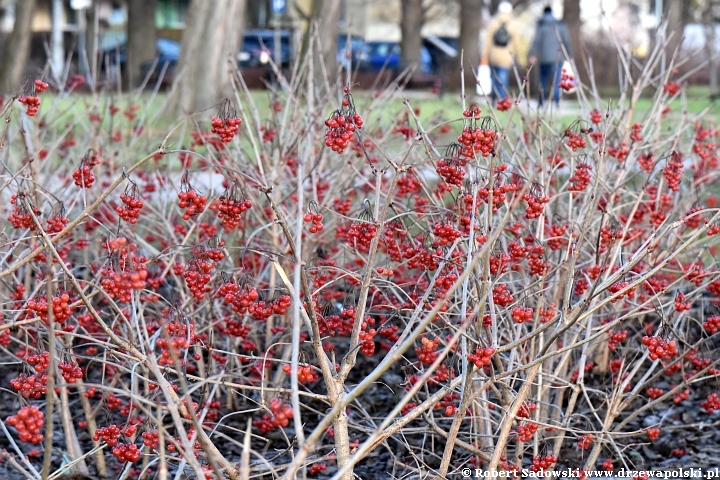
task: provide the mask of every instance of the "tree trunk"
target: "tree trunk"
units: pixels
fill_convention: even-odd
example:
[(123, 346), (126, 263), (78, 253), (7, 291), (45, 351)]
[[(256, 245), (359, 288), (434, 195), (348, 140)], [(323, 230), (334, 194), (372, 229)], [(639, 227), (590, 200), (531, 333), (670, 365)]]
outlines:
[(156, 53), (156, 46), (157, 34), (155, 20), (157, 0), (129, 0), (127, 31), (128, 40), (127, 49), (127, 60), (125, 70), (125, 81), (126, 87), (131, 88), (135, 87), (142, 81), (141, 64), (154, 58)]
[(422, 43), (421, 31), (424, 21), (424, 13), (422, 4), (422, 0), (406, 0), (402, 2), (401, 37), (401, 41), (400, 45), (401, 51), (401, 68), (403, 69), (409, 66), (417, 67), (420, 62), (420, 55)]
[(582, 25), (580, 0), (564, 0), (563, 5), (564, 6), (563, 21), (567, 25), (571, 45), (574, 50), (570, 54), (574, 56), (575, 62), (578, 69), (578, 74), (581, 80), (586, 81), (588, 80), (586, 69), (582, 58), (581, 43), (581, 33)]
[(64, 22), (64, 6), (62, 0), (52, 0), (51, 27), (51, 73), (55, 81), (61, 83), (65, 62), (65, 56), (63, 32)]
[[(479, 35), (481, 26), (482, 16), (483, 0), (460, 0), (460, 27), (459, 50), (456, 62), (456, 71), (464, 76), (465, 88), (466, 94), (475, 92), (476, 80), (476, 72), (480, 63)], [(450, 84), (457, 90), (460, 86), (460, 75), (457, 74), (452, 76)], [(462, 56), (463, 65), (459, 64)]]
[(192, 0), (187, 14), (185, 30), (182, 37), (180, 58), (176, 67), (172, 98), (170, 102), (171, 109), (178, 113), (188, 113), (208, 108), (232, 94), (231, 77), (230, 69), (235, 67), (242, 37), (244, 11), (246, 4), (245, 0)]
[(664, 16), (667, 20), (668, 26), (666, 35), (671, 36), (666, 49), (666, 67), (681, 44), (684, 28), (684, 15), (683, 0), (666, 0)]
[(13, 30), (4, 44), (4, 50), (0, 67), (0, 90), (4, 93), (14, 93), (20, 86), (29, 53), (31, 34), (31, 27), (35, 4), (35, 0), (21, 0), (17, 2), (15, 13), (15, 21)]
[(341, 0), (313, 0), (312, 7), (312, 19), (317, 25), (315, 40), (320, 43), (314, 45), (313, 52), (314, 58), (313, 62), (315, 86), (319, 89), (320, 99), (325, 95), (328, 86), (331, 90), (337, 80), (338, 69), (337, 54), (340, 16), (341, 12)]
[(718, 68), (715, 45), (716, 40), (715, 25), (712, 13), (713, 2), (707, 2), (702, 10), (702, 22), (704, 26), (706, 48), (706, 52), (708, 59), (710, 99), (715, 99), (718, 95)]

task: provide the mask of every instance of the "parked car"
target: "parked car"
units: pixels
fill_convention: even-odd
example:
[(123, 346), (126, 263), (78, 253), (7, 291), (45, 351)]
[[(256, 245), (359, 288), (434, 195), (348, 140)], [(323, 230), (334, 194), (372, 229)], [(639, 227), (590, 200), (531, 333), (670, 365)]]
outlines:
[[(379, 70), (383, 68), (395, 71), (399, 70), (400, 66), (401, 57), (399, 44), (395, 42), (366, 42), (363, 47), (360, 57), (360, 68), (366, 70)], [(420, 53), (420, 65), (419, 69), (421, 73), (428, 74), (432, 73), (432, 59), (428, 50), (425, 46), (422, 46)]]
[[(238, 57), (240, 67), (251, 67), (264, 66), (270, 63), (270, 60), (275, 61), (275, 31), (270, 29), (252, 29), (245, 32), (241, 51)], [(280, 53), (281, 67), (286, 67), (290, 66), (291, 60), (291, 45), (292, 35), (290, 30), (284, 29), (279, 31), (280, 41)]]
[(458, 54), (458, 39), (453, 37), (446, 37), (428, 36), (423, 39), (423, 44), (430, 54), (432, 67), (432, 73), (436, 75), (440, 75), (452, 64), (453, 60)]
[(349, 49), (347, 48), (348, 44), (348, 36), (341, 34), (338, 38), (338, 63), (344, 66), (346, 69), (351, 66), (353, 69), (358, 65), (365, 41), (360, 37), (354, 36), (350, 36), (350, 40)]

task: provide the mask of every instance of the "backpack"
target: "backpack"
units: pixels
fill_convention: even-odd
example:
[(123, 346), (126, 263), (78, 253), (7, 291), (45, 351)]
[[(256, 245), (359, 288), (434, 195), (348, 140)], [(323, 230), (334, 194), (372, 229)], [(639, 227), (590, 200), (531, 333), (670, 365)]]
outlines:
[(496, 31), (493, 36), (493, 45), (500, 47), (505, 47), (509, 44), (510, 40), (510, 35), (505, 23), (503, 23)]

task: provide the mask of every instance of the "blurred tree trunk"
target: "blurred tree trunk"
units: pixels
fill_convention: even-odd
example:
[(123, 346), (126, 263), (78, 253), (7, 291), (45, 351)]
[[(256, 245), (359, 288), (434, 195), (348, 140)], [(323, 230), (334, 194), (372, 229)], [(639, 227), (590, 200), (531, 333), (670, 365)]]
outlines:
[(26, 63), (28, 58), (30, 46), (32, 20), (35, 4), (35, 0), (19, 0), (16, 5), (15, 14), (15, 21), (13, 30), (4, 44), (4, 49), (0, 66), (0, 91), (7, 93), (13, 93), (20, 87)]
[(233, 94), (230, 69), (236, 67), (238, 54), (242, 37), (245, 0), (192, 0), (186, 17), (186, 28), (183, 33), (180, 58), (175, 69), (175, 77), (169, 105), (171, 109), (177, 113), (189, 113), (210, 107)]
[(702, 22), (704, 27), (706, 46), (706, 54), (708, 59), (710, 99), (715, 99), (718, 95), (718, 64), (716, 56), (716, 50), (715, 45), (716, 39), (715, 24), (712, 12), (713, 6), (713, 2), (707, 1), (702, 10)]
[(64, 5), (62, 0), (52, 0), (51, 9), (51, 60), (50, 65), (51, 69), (51, 73), (56, 82), (60, 83), (64, 72), (65, 62), (64, 35), (63, 36), (64, 18)]
[(338, 69), (337, 54), (340, 16), (341, 12), (341, 0), (313, 0), (311, 19), (317, 26), (315, 39), (319, 44), (314, 44), (313, 51), (313, 62), (315, 86), (319, 89), (320, 99), (326, 91), (326, 81), (331, 90), (337, 80)]
[(460, 27), (459, 50), (456, 60), (456, 74), (451, 77), (450, 82), (451, 87), (458, 89), (460, 86), (460, 75), (461, 67), (460, 63), (461, 55), (463, 60), (462, 71), (464, 76), (466, 95), (471, 95), (475, 93), (476, 79), (476, 72), (480, 63), (479, 35), (482, 21), (482, 9), (484, 4), (483, 0), (460, 0)]
[(685, 24), (684, 13), (685, 9), (683, 4), (685, 0), (665, 0), (665, 7), (664, 16), (668, 22), (667, 34), (670, 38), (666, 50), (666, 61), (668, 64), (677, 49), (678, 49), (681, 43)]
[(409, 66), (417, 66), (420, 62), (420, 55), (422, 43), (421, 31), (424, 21), (424, 13), (422, 0), (406, 0), (402, 2), (401, 35), (401, 41), (400, 45), (401, 51), (401, 68), (403, 69)]
[(128, 7), (127, 35), (128, 39), (127, 50), (127, 58), (125, 74), (125, 84), (128, 89), (136, 86), (142, 81), (141, 64), (154, 58), (156, 53), (156, 46), (157, 34), (155, 21), (157, 0), (129, 0)]
[(581, 33), (582, 25), (580, 0), (564, 0), (563, 5), (564, 6), (563, 21), (567, 26), (573, 51), (569, 52), (574, 58), (581, 80), (586, 81), (588, 80), (581, 48)]

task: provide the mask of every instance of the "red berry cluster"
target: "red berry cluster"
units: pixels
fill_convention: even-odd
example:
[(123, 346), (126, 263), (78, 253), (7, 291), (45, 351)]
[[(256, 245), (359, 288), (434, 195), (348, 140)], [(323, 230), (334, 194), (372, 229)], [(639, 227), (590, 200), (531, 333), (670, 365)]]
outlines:
[(461, 186), (465, 175), (464, 167), (465, 163), (464, 161), (454, 158), (449, 157), (447, 158), (441, 158), (438, 162), (436, 169), (437, 174), (442, 177), (444, 181), (450, 185)]
[(504, 284), (499, 284), (493, 287), (493, 300), (496, 305), (503, 307), (510, 305), (514, 300), (506, 284), (502, 283)]
[(612, 330), (608, 332), (609, 339), (608, 344), (608, 348), (612, 351), (616, 351), (617, 345), (621, 343), (626, 340), (628, 334), (627, 330), (623, 330), (615, 331), (617, 330)]
[(39, 79), (35, 79), (33, 83), (34, 87), (36, 93), (41, 93), (49, 88), (49, 85), (45, 82)]
[(531, 440), (538, 429), (538, 424), (531, 422), (523, 422), (518, 425), (517, 432), (517, 442), (526, 442)]
[(141, 208), (144, 206), (144, 202), (139, 197), (138, 187), (132, 182), (121, 196), (120, 194), (121, 205), (116, 206), (116, 210), (120, 218), (134, 225), (139, 217)]
[(494, 149), (498, 136), (496, 130), (492, 128), (487, 128), (470, 126), (466, 126), (458, 139), (461, 146), (460, 155), (468, 159), (475, 159), (478, 151), (484, 158), (494, 153)]
[(269, 402), (269, 408), (271, 412), (264, 414), (263, 418), (254, 421), (253, 424), (259, 430), (262, 435), (273, 431), (279, 428), (283, 428), (289, 426), (289, 421), (294, 415), (292, 407), (290, 404), (283, 403), (281, 399), (277, 398), (272, 398)]
[(593, 440), (593, 435), (591, 434), (587, 434), (589, 435), (583, 435), (579, 437), (578, 443), (578, 447), (581, 449), (585, 450), (589, 449), (592, 444)]
[(682, 160), (682, 155), (677, 152), (673, 152), (667, 162), (666, 166), (663, 170), (663, 174), (667, 181), (669, 189), (676, 192), (679, 191), (683, 173), (684, 167)]
[(347, 243), (352, 246), (357, 246), (360, 251), (367, 251), (377, 231), (377, 228), (375, 224), (363, 221), (364, 222), (356, 222), (352, 223), (347, 233)]
[(642, 129), (642, 125), (639, 123), (635, 123), (631, 126), (631, 130), (630, 139), (634, 142), (639, 142), (643, 140), (642, 133), (641, 134)]
[(505, 111), (509, 110), (512, 106), (513, 103), (511, 98), (507, 96), (497, 101), (496, 105), (496, 109), (499, 111)]
[(218, 217), (221, 221), (221, 224), (227, 233), (238, 227), (242, 219), (242, 214), (254, 206), (251, 201), (245, 197), (237, 182), (234, 182), (216, 201), (211, 204), (210, 209), (216, 212)]
[(6, 420), (7, 425), (12, 426), (16, 429), (19, 435), (20, 441), (35, 444), (39, 444), (44, 440), (44, 436), (40, 433), (44, 425), (44, 414), (37, 406), (25, 406), (20, 409), (17, 414), (13, 416), (9, 416)]
[(537, 410), (537, 405), (533, 403), (523, 402), (518, 411), (516, 415), (518, 418), (529, 418), (532, 413)]
[(242, 122), (242, 120), (236, 116), (234, 110), (232, 109), (230, 101), (226, 99), (221, 105), (220, 111), (217, 116), (213, 116), (211, 123), (212, 127), (211, 132), (219, 135), (222, 142), (227, 143), (231, 142), (238, 130)]
[(591, 177), (592, 166), (586, 163), (581, 163), (576, 166), (574, 175), (567, 180), (571, 183), (568, 187), (569, 191), (577, 192), (584, 191), (590, 183)]
[(322, 231), (324, 227), (322, 223), (323, 218), (322, 214), (318, 213), (306, 212), (303, 217), (303, 221), (306, 223), (313, 223), (309, 228), (309, 233), (314, 234)]
[(522, 198), (529, 204), (526, 208), (526, 219), (534, 219), (539, 218), (542, 214), (544, 210), (544, 205), (550, 201), (549, 197), (543, 195), (539, 196), (534, 195), (530, 193), (526, 193)]
[(134, 444), (130, 444), (118, 443), (112, 450), (112, 455), (116, 457), (119, 461), (124, 462), (135, 462), (139, 460), (141, 456), (141, 453), (138, 447)]
[(482, 368), (485, 366), (491, 366), (491, 358), (495, 351), (493, 347), (482, 348), (478, 347), (475, 353), (468, 354), (468, 361), (474, 364), (478, 368)]
[(23, 373), (16, 378), (10, 380), (11, 386), (21, 394), (24, 398), (39, 399), (45, 397), (47, 393), (47, 376), (44, 374), (32, 375), (28, 376), (27, 374)]
[(183, 272), (183, 276), (189, 289), (197, 300), (203, 300), (205, 293), (211, 291), (211, 287), (208, 286), (211, 279), (210, 272), (215, 268), (216, 264), (201, 258), (192, 258), (187, 264)]
[(58, 215), (48, 219), (47, 222), (47, 226), (45, 230), (50, 235), (58, 233), (64, 229), (69, 223), (69, 219), (62, 214), (58, 214)]
[(416, 347), (415, 351), (421, 364), (428, 365), (432, 364), (437, 358), (438, 354), (437, 349), (440, 344), (440, 339), (438, 338), (431, 340), (423, 336), (421, 339), (422, 347)]
[(642, 339), (642, 344), (648, 347), (649, 355), (652, 360), (664, 359), (665, 360), (671, 360), (678, 355), (678, 352), (675, 341), (667, 341), (658, 336), (649, 337), (645, 335)]
[(310, 468), (308, 474), (312, 476), (313, 476), (327, 469), (327, 465), (324, 463), (314, 463)]
[[(17, 206), (12, 211), (8, 219), (15, 229), (28, 229), (32, 231), (36, 229), (36, 226), (29, 211), (27, 211), (25, 204), (22, 200), (25, 195), (22, 192), (17, 195), (12, 195), (10, 203)], [(31, 206), (32, 210), (36, 217), (40, 215), (40, 210), (33, 206)], [(22, 201), (18, 205), (18, 199)]]
[(463, 110), (463, 117), (476, 120), (481, 118), (481, 110), (477, 103), (471, 103), (467, 109)]
[(263, 125), (263, 126), (260, 127), (260, 131), (263, 133), (262, 138), (262, 142), (264, 143), (268, 143), (272, 141), (275, 137), (277, 133), (277, 129), (267, 127)]
[(648, 173), (652, 173), (655, 161), (654, 158), (654, 154), (651, 152), (647, 153), (643, 153), (638, 156), (638, 163), (641, 169)]
[(709, 316), (703, 324), (703, 328), (709, 333), (715, 335), (720, 329), (720, 316)]
[(361, 352), (365, 355), (369, 357), (373, 355), (375, 351), (375, 345), (374, 338), (376, 334), (376, 330), (371, 328), (367, 331), (368, 325), (365, 320), (361, 325), (362, 330), (358, 333), (358, 344)]
[(512, 317), (514, 322), (519, 324), (526, 323), (532, 323), (534, 315), (534, 309), (529, 307), (522, 307), (518, 306), (513, 308), (512, 313)]
[(82, 164), (81, 167), (75, 170), (72, 175), (75, 183), (75, 185), (79, 186), (83, 188), (90, 188), (94, 182), (95, 178), (93, 173), (90, 167), (86, 164)]
[(97, 442), (104, 441), (108, 446), (112, 447), (117, 445), (121, 432), (119, 427), (115, 424), (111, 424), (111, 425), (97, 429), (92, 439)]
[(38, 111), (41, 102), (37, 96), (37, 95), (32, 94), (30, 95), (23, 95), (18, 98), (18, 101), (22, 104), (26, 106), (26, 114), (31, 117), (36, 115)]
[[(608, 289), (610, 294), (614, 295), (620, 292), (628, 287), (630, 283), (626, 281), (622, 281), (612, 284)], [(633, 287), (628, 289), (623, 293), (619, 295), (615, 296), (611, 299), (611, 303), (614, 303), (620, 300), (624, 297), (629, 298), (633, 297), (635, 295), (636, 287)]]
[(590, 113), (590, 120), (593, 124), (597, 124), (601, 123), (603, 116), (603, 115), (599, 110), (595, 109), (593, 109)]
[(663, 88), (664, 92), (671, 96), (675, 95), (679, 92), (680, 88), (680, 87), (679, 83), (673, 80), (670, 80), (664, 84)]
[(569, 138), (566, 144), (573, 152), (586, 147), (586, 141), (584, 137), (579, 133), (574, 132), (569, 129), (565, 131), (565, 136)]
[(535, 455), (533, 458), (533, 462), (531, 466), (530, 465), (530, 470), (536, 472), (543, 471), (552, 467), (558, 461), (557, 456), (551, 454), (543, 456)]
[(653, 442), (658, 439), (661, 432), (660, 428), (647, 428), (646, 432), (651, 442)]
[(159, 434), (158, 430), (154, 430), (150, 431), (142, 432), (141, 436), (143, 439), (143, 445), (144, 445), (152, 449), (157, 450), (159, 445)]
[(677, 292), (674, 303), (676, 311), (678, 312), (686, 311), (691, 309), (691, 304), (686, 302), (686, 296), (681, 292)]
[(330, 117), (325, 122), (327, 129), (325, 135), (325, 145), (341, 155), (347, 147), (356, 129), (362, 128), (363, 123), (363, 119), (355, 110), (348, 86), (343, 89), (345, 93), (342, 102), (342, 108), (333, 112)]
[(576, 81), (575, 77), (572, 72), (570, 72), (565, 69), (563, 69), (561, 73), (561, 78), (559, 84), (559, 88), (563, 90), (568, 91), (572, 90), (576, 85)]
[[(72, 315), (72, 308), (69, 306), (70, 298), (69, 294), (64, 293), (59, 296), (53, 297), (52, 304), (53, 318), (55, 322), (62, 324)], [(27, 318), (40, 317), (47, 325), (49, 318), (48, 314), (49, 310), (46, 297), (42, 296), (38, 296), (28, 300), (26, 307), (26, 314)]]
[(461, 232), (451, 224), (447, 222), (437, 222), (433, 228), (433, 234), (436, 238), (433, 242), (433, 247), (435, 248), (452, 245), (455, 241), (461, 237)]
[(101, 268), (101, 285), (111, 299), (116, 297), (119, 302), (130, 302), (132, 298), (132, 291), (145, 289), (147, 282), (147, 258), (136, 254), (137, 246), (131, 243), (124, 237), (110, 238), (102, 245), (110, 253), (110, 262)]
[[(313, 383), (319, 380), (319, 375), (311, 365), (307, 365), (303, 366), (299, 366), (297, 376), (300, 384)], [(291, 365), (287, 364), (282, 366), (282, 371), (288, 375), (291, 375), (292, 371)]]
[(83, 378), (83, 370), (74, 362), (62, 362), (58, 364), (58, 368), (61, 372), (62, 377), (69, 383), (74, 384), (77, 380)]
[(189, 172), (186, 171), (183, 175), (181, 181), (181, 188), (178, 194), (179, 203), (178, 205), (181, 210), (184, 210), (182, 217), (185, 221), (191, 218), (196, 216), (204, 211), (207, 203), (207, 196), (201, 195), (190, 184), (188, 180)]
[(711, 393), (707, 398), (707, 399), (701, 402), (701, 406), (708, 414), (712, 414), (716, 411), (720, 411), (720, 399), (717, 393)]
[(665, 393), (663, 389), (658, 388), (654, 387), (649, 387), (646, 392), (649, 398), (653, 399), (653, 400), (658, 398), (664, 394)]

